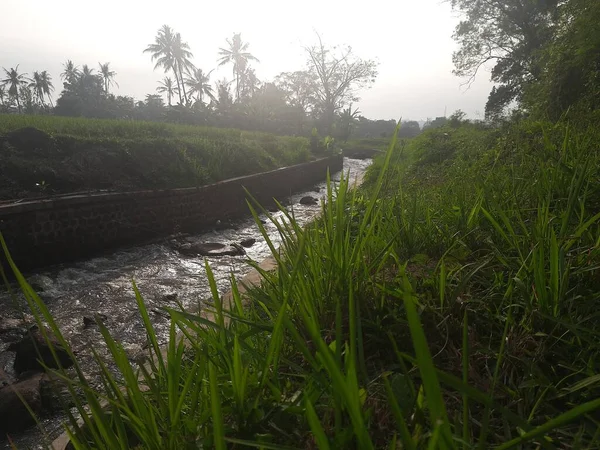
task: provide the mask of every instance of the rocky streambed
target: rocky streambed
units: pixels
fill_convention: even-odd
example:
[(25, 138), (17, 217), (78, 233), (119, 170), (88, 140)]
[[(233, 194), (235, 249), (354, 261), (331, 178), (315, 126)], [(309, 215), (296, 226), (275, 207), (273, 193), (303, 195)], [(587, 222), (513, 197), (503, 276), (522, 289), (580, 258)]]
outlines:
[[(174, 236), (152, 244), (128, 248), (76, 263), (51, 267), (29, 275), (28, 280), (44, 301), (84, 367), (93, 370), (89, 348), (93, 347), (103, 353), (102, 339), (95, 324), (95, 320), (102, 320), (112, 334), (124, 347), (134, 362), (145, 355), (145, 333), (136, 305), (132, 284), (133, 279), (143, 296), (160, 339), (166, 343), (169, 330), (169, 318), (162, 312), (161, 307), (201, 309), (211, 295), (204, 264), (208, 260), (221, 293), (228, 291), (232, 274), (237, 280), (250, 271), (249, 261), (261, 261), (271, 254), (252, 217), (238, 222), (215, 223), (213, 230), (199, 234)], [(45, 448), (40, 433), (28, 427), (26, 415), (16, 416), (21, 407), (10, 393), (16, 385), (32, 399), (42, 418), (42, 425), (51, 438), (62, 431), (62, 416), (58, 414), (60, 389), (48, 376), (40, 373), (35, 362), (35, 353), (26, 353), (27, 342), (39, 335), (40, 330), (32, 329), (32, 318), (20, 312), (27, 309), (22, 298), (0, 295), (0, 382), (4, 387), (0, 388), (0, 448), (10, 448), (6, 437), (7, 431), (11, 431), (11, 438), (18, 448)], [(287, 199), (288, 208), (300, 225), (304, 225), (318, 214), (321, 200), (326, 194), (325, 182)], [(349, 173), (351, 180), (360, 179), (371, 161), (344, 158), (344, 173)], [(276, 227), (261, 215), (267, 233), (276, 245), (281, 242)], [(282, 212), (273, 212), (274, 218), (281, 218)], [(332, 175), (334, 180), (339, 179), (340, 173)], [(20, 359), (21, 363), (15, 364), (15, 358)], [(9, 415), (12, 421), (4, 420)]]

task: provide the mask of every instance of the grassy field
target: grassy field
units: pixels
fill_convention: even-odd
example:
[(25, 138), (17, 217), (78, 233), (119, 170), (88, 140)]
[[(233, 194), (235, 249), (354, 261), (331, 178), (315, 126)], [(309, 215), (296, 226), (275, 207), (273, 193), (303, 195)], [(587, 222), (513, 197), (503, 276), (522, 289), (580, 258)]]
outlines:
[[(0, 115), (0, 150), (2, 154), (0, 161), (0, 198), (4, 199), (98, 189), (121, 190), (169, 188), (196, 186), (232, 177), (254, 173), (310, 160), (308, 141), (304, 138), (286, 137), (229, 129), (207, 128), (149, 122), (106, 120), (44, 116)], [(15, 132), (26, 127), (33, 127), (41, 132), (29, 131)]]
[[(466, 124), (427, 131), (404, 146), (395, 146), (373, 165), (360, 191), (350, 191), (343, 180), (337, 188), (330, 187), (321, 218), (302, 230), (289, 215), (287, 222), (276, 222), (284, 239), (283, 254), (271, 247), (279, 266), (275, 273), (264, 273), (265, 284), (250, 291), (245, 301), (234, 289), (233, 306), (223, 305), (213, 283), (214, 321), (171, 309), (173, 337), (166, 356), (160, 353), (143, 302), (143, 293), (137, 294), (150, 345), (150, 370), (139, 372), (105, 328), (101, 328), (125, 386), (125, 395), (107, 370), (103, 390), (83, 389), (86, 399), (77, 406), (86, 419), (86, 432), (76, 435), (77, 448), (358, 449), (453, 449), (598, 448), (600, 444), (600, 294), (600, 134), (595, 127), (577, 129), (565, 124), (522, 122), (498, 129)], [(52, 321), (33, 291), (20, 280), (40, 320)], [(187, 349), (174, 338), (179, 329), (190, 339)], [(73, 390), (89, 383), (80, 373), (72, 385)], [(102, 411), (96, 399), (107, 398), (110, 406)], [(84, 412), (83, 403), (91, 403), (91, 413)]]

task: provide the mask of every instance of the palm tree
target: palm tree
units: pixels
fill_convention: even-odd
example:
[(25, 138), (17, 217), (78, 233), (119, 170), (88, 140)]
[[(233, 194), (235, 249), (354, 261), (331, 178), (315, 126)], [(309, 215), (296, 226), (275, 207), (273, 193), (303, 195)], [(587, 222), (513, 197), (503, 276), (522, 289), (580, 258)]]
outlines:
[(197, 100), (202, 104), (204, 95), (208, 95), (207, 96), (214, 101), (215, 97), (213, 93), (213, 89), (210, 83), (210, 74), (213, 72), (211, 71), (205, 74), (202, 69), (197, 69), (192, 72), (190, 77), (185, 80), (185, 84), (189, 87), (189, 92), (190, 96), (196, 94)]
[(27, 79), (25, 74), (18, 74), (18, 64), (16, 67), (9, 70), (3, 68), (4, 71), (7, 78), (0, 81), (3, 86), (8, 86), (8, 93), (9, 97), (16, 99), (19, 113), (21, 112), (21, 106), (19, 98), (19, 87), (27, 85)]
[(54, 87), (52, 82), (52, 78), (49, 73), (45, 70), (40, 73), (42, 89), (43, 93), (47, 96), (51, 106), (53, 107), (53, 103), (52, 99), (51, 94), (54, 90)]
[(103, 64), (99, 62), (100, 72), (100, 76), (102, 77), (106, 94), (108, 94), (110, 86), (115, 85), (119, 87), (118, 83), (114, 79), (117, 74), (116, 72), (110, 69), (110, 63), (108, 62)]
[(234, 33), (232, 40), (227, 39), (226, 41), (229, 46), (227, 49), (223, 48), (218, 49), (221, 56), (219, 60), (219, 65), (222, 66), (231, 63), (233, 64), (233, 74), (236, 80), (236, 96), (238, 100), (240, 96), (240, 76), (246, 69), (249, 61), (254, 61), (259, 62), (259, 60), (247, 51), (250, 43), (242, 42), (241, 33)]
[(45, 106), (44, 99), (47, 96), (52, 106), (51, 93), (54, 89), (53, 85), (51, 81), (51, 77), (46, 70), (41, 72), (35, 71), (32, 78), (28, 88), (32, 88), (35, 94), (40, 102), (42, 106)]
[(63, 65), (64, 70), (60, 76), (63, 80), (69, 83), (73, 83), (77, 78), (80, 74), (78, 67), (74, 64), (72, 60), (67, 60)]
[(169, 77), (165, 77), (162, 81), (159, 82), (159, 86), (156, 89), (159, 93), (167, 95), (168, 105), (172, 107), (172, 97), (178, 92), (178, 88), (174, 84), (173, 80)]
[(173, 45), (173, 51), (175, 62), (175, 67), (179, 74), (184, 100), (186, 105), (188, 104), (188, 100), (185, 88), (185, 84), (183, 76), (183, 69), (188, 73), (196, 69), (190, 59), (193, 55), (188, 44), (182, 41), (180, 33), (176, 33)]
[(0, 105), (4, 106), (4, 102), (5, 96), (6, 95), (5, 90), (3, 85), (0, 85)]
[(155, 39), (154, 43), (149, 45), (144, 51), (144, 53), (151, 53), (151, 60), (156, 62), (154, 69), (162, 67), (165, 73), (169, 71), (173, 71), (175, 77), (180, 103), (183, 103), (182, 92), (182, 86), (183, 82), (182, 73), (185, 68), (191, 66), (189, 59), (192, 55), (187, 44), (182, 42), (179, 33), (174, 33), (172, 29), (167, 25), (163, 25), (159, 30)]

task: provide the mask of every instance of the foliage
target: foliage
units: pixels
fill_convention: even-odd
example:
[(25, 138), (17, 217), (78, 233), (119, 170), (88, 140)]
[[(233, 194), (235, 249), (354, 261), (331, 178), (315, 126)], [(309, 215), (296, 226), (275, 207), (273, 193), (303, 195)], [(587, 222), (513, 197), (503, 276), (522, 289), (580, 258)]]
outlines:
[(554, 40), (545, 47), (541, 57), (544, 67), (539, 82), (529, 88), (525, 94), (526, 103), (532, 112), (539, 116), (556, 120), (570, 110), (581, 117), (588, 112), (600, 109), (600, 31), (597, 25), (600, 21), (600, 4), (593, 0), (571, 0), (561, 8)]
[[(596, 327), (600, 268), (599, 225), (600, 186), (597, 174), (600, 155), (589, 139), (598, 139), (598, 129), (575, 129), (564, 124), (525, 122), (500, 131), (470, 124), (429, 130), (400, 147), (395, 145), (372, 168), (363, 189), (351, 191), (345, 178), (335, 187), (330, 182), (320, 218), (303, 229), (294, 222), (292, 213), (282, 209), (283, 220), (271, 219), (283, 238), (281, 251), (274, 246), (259, 219), (256, 206), (250, 205), (258, 226), (278, 263), (275, 273), (258, 269), (265, 281), (241, 296), (234, 284), (230, 303), (222, 301), (207, 262), (213, 305), (201, 315), (167, 308), (172, 320), (171, 340), (165, 350), (160, 349), (140, 292), (136, 290), (137, 303), (148, 335), (149, 362), (138, 370), (102, 325), (101, 330), (112, 359), (110, 366), (100, 360), (103, 387), (97, 388), (78, 369), (70, 386), (82, 389), (91, 408), (76, 405), (86, 424), (82, 432), (71, 432), (76, 448), (333, 448), (459, 448), (596, 448), (599, 444), (599, 333)], [(444, 131), (461, 144), (443, 161), (428, 157), (426, 142)], [(60, 335), (43, 304), (17, 271), (17, 277), (39, 321), (44, 320)]]
[(165, 73), (172, 71), (176, 81), (180, 104), (184, 105), (188, 105), (188, 100), (184, 81), (183, 72), (195, 69), (190, 59), (193, 55), (188, 44), (182, 40), (180, 33), (176, 33), (167, 25), (163, 25), (158, 31), (155, 41), (144, 50), (144, 53), (150, 53), (152, 61), (156, 61), (155, 68), (163, 68)]
[(486, 115), (493, 118), (499, 116), (505, 107), (514, 100), (521, 101), (525, 86), (539, 79), (542, 68), (539, 62), (538, 53), (553, 33), (554, 20), (558, 4), (558, 0), (495, 0), (482, 2), (478, 0), (452, 0), (451, 5), (463, 14), (463, 20), (457, 25), (454, 37), (460, 47), (454, 54), (455, 74), (469, 78), (469, 83), (473, 80), (480, 69), (489, 63), (493, 63), (491, 80), (497, 84), (490, 94), (486, 108)]
[(308, 71), (313, 74), (312, 79), (316, 80), (314, 87), (314, 94), (317, 100), (316, 107), (319, 111), (322, 123), (322, 131), (331, 134), (336, 112), (343, 108), (347, 104), (358, 100), (357, 90), (367, 87), (374, 82), (377, 75), (377, 64), (371, 60), (364, 60), (355, 56), (350, 46), (329, 48), (323, 43), (321, 36), (317, 34), (318, 44), (304, 48), (308, 56)]
[[(259, 172), (306, 161), (310, 156), (307, 140), (303, 138), (283, 137), (260, 133), (228, 129), (206, 128), (145, 122), (80, 119), (42, 116), (6, 115), (0, 117), (0, 146), (4, 156), (0, 164), (1, 174), (0, 195), (3, 199), (35, 195), (37, 182), (44, 181), (50, 185), (48, 194), (100, 189), (123, 190), (173, 188), (197, 186), (215, 181)], [(144, 108), (152, 108), (152, 97)], [(157, 95), (154, 100), (163, 101)]]
[(243, 88), (244, 82), (248, 80), (243, 76), (248, 73), (248, 65), (250, 61), (258, 61), (258, 59), (248, 51), (249, 43), (243, 41), (241, 37), (241, 33), (234, 33), (232, 39), (227, 39), (228, 48), (220, 48), (219, 53), (220, 57), (219, 62), (220, 66), (232, 63), (233, 69), (233, 75), (236, 82), (236, 98), (238, 101), (241, 97), (241, 91)]

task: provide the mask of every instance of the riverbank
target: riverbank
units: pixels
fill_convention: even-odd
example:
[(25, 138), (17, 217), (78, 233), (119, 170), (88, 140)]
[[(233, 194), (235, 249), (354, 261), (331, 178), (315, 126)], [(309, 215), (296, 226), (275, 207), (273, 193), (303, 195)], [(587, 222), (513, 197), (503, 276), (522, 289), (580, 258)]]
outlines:
[(153, 122), (75, 118), (52, 116), (0, 115), (0, 146), (3, 156), (0, 161), (0, 200), (15, 200), (81, 192), (114, 192), (195, 187), (226, 179), (262, 172), (308, 161), (312, 158), (307, 139), (238, 130), (178, 125)]
[[(133, 279), (144, 296), (158, 341), (162, 345), (168, 343), (170, 322), (168, 314), (163, 308), (183, 308), (187, 310), (204, 310), (210, 307), (211, 288), (206, 275), (205, 259), (209, 261), (218, 292), (223, 295), (230, 289), (231, 277), (241, 279), (252, 270), (251, 262), (261, 262), (272, 253), (253, 218), (247, 216), (244, 220), (224, 221), (207, 232), (158, 241), (151, 244), (123, 249), (96, 258), (47, 268), (28, 275), (28, 279), (44, 301), (71, 347), (75, 351), (87, 377), (92, 380), (99, 375), (89, 349), (93, 348), (109, 361), (110, 355), (96, 326), (85, 325), (85, 317), (93, 323), (95, 317), (105, 317), (104, 323), (126, 352), (133, 364), (146, 354), (146, 332), (140, 318), (132, 285)], [(311, 221), (320, 210), (320, 200), (326, 195), (326, 182), (321, 182), (308, 189), (282, 199), (298, 224), (303, 225)], [(217, 256), (188, 255), (179, 251), (180, 243), (186, 240), (191, 242), (225, 244), (255, 240), (243, 253)], [(267, 214), (280, 221), (284, 218), (282, 211), (265, 212), (258, 215), (270, 241), (277, 246), (281, 244), (281, 237), (275, 224), (268, 219)], [(14, 352), (3, 352), (10, 343), (10, 334), (0, 335), (0, 366), (13, 381), (16, 377), (13, 367)], [(20, 310), (27, 309), (24, 297), (20, 297), (17, 306), (7, 294), (0, 298), (3, 318), (12, 320), (20, 318)], [(371, 161), (345, 159), (344, 169), (354, 181), (364, 173)], [(39, 433), (12, 435), (20, 447), (33, 447), (41, 438)], [(43, 423), (50, 435), (61, 430), (61, 420), (44, 419)], [(316, 202), (309, 204), (299, 202), (305, 197), (313, 197)], [(334, 180), (339, 180), (341, 172), (331, 174)]]
[[(123, 385), (106, 373), (103, 394), (112, 399), (110, 411), (95, 411), (85, 434), (77, 437), (84, 448), (114, 447), (183, 448), (188, 444), (219, 448), (397, 448), (400, 443), (406, 448), (595, 448), (598, 443), (600, 332), (595, 327), (600, 301), (600, 220), (599, 137), (597, 128), (526, 121), (497, 129), (466, 122), (427, 131), (404, 146), (395, 146), (368, 171), (363, 188), (352, 192), (345, 181), (329, 188), (321, 218), (303, 227), (282, 210), (285, 221), (255, 222), (278, 267), (273, 272), (261, 272), (264, 282), (240, 296), (233, 284), (231, 312), (224, 309), (214, 273), (205, 265), (215, 321), (167, 307), (171, 337), (180, 329), (192, 345), (186, 351), (171, 338), (166, 358), (160, 351), (142, 292), (136, 298), (150, 347), (152, 371), (141, 374), (146, 391), (141, 391), (135, 364), (130, 363), (116, 340), (103, 333)], [(267, 225), (279, 236), (277, 245), (268, 235)], [(91, 388), (85, 400), (93, 402), (96, 396)]]

